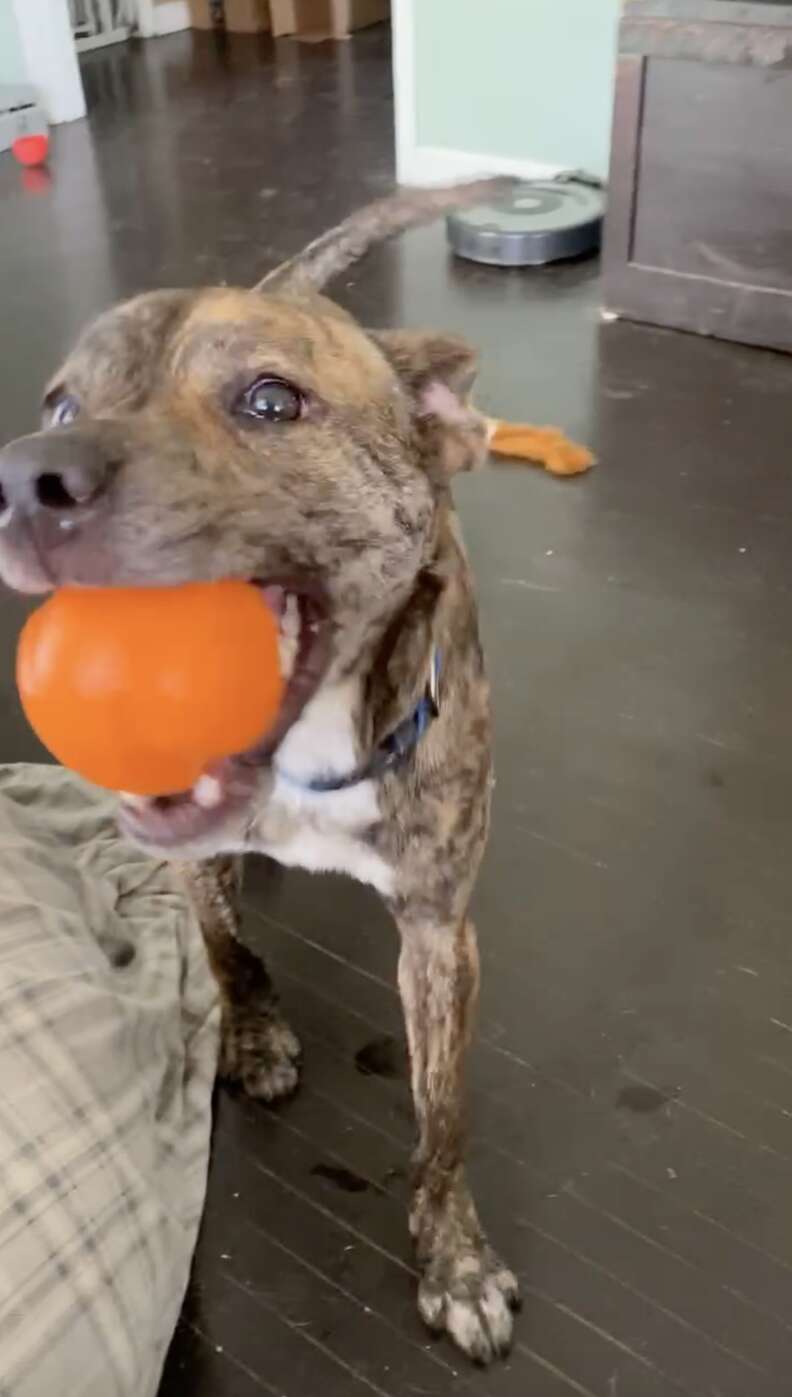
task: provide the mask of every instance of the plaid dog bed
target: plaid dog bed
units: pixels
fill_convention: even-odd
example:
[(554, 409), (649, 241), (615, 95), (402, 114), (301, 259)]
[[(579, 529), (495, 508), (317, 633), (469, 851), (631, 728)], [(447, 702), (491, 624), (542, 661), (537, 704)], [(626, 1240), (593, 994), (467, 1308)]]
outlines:
[(211, 1096), (217, 1056), (219, 1013), (197, 926), (169, 871), (126, 845), (115, 830), (109, 801), (55, 767), (0, 767), (0, 1397), (153, 1397), (183, 1298), (203, 1204), (209, 1148)]

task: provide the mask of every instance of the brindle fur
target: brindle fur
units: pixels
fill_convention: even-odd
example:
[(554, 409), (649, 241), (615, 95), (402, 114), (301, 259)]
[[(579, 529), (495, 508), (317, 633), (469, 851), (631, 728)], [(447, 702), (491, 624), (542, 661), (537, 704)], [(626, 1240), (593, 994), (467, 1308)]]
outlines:
[(297, 1037), (279, 1013), (277, 997), (265, 964), (238, 937), (239, 902), (242, 880), (242, 859), (221, 857), (183, 866), (180, 870), (199, 919), (210, 965), (220, 990), (222, 1019), (219, 1075), (227, 1081), (240, 1084), (250, 1096), (270, 1102), (292, 1094), (298, 1086), (301, 1049)]
[[(410, 1224), (421, 1269), (419, 1308), (429, 1326), (447, 1330), (472, 1357), (484, 1362), (509, 1348), (517, 1282), (487, 1245), (465, 1178), (463, 1061), (475, 1014), (479, 976), (476, 938), (468, 907), (488, 828), (491, 783), (489, 699), (472, 582), (448, 486), (452, 475), (486, 459), (486, 421), (467, 404), (476, 364), (465, 342), (442, 334), (368, 333), (313, 289), (375, 238), (466, 197), (460, 190), (392, 200), (350, 221), (252, 292), (226, 288), (146, 294), (103, 315), (87, 331), (50, 386), (77, 396), (82, 408), (76, 423), (12, 443), (0, 456), (0, 480), (59, 470), (82, 483), (89, 502), (66, 533), (43, 511), (8, 523), (0, 538), (0, 567), (9, 584), (36, 591), (66, 582), (135, 585), (224, 577), (319, 576), (330, 600), (334, 653), (322, 687), (348, 684), (358, 759), (414, 708), (425, 689), (435, 648), (443, 656), (439, 714), (408, 761), (379, 780), (370, 816), (344, 834), (355, 856), (384, 869), (381, 889), (402, 936), (398, 978), (405, 1014), (418, 1133)], [(321, 796), (302, 813), (277, 806), (271, 771), (262, 770), (255, 801), (208, 842), (179, 850), (223, 1000), (223, 1072), (255, 1096), (273, 1100), (296, 1086), (300, 1045), (280, 1017), (266, 968), (237, 938), (238, 867), (226, 855), (261, 849), (277, 858), (292, 840), (324, 832)], [(264, 370), (294, 381), (310, 395), (306, 418), (285, 427), (252, 429), (232, 421), (227, 408), (234, 393)]]

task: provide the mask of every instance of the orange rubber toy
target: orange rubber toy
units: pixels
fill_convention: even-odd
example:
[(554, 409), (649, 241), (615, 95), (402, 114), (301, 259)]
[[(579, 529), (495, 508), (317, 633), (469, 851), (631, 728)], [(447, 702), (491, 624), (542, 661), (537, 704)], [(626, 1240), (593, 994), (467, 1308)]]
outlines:
[(248, 749), (265, 737), (277, 714), (283, 691), (279, 660), (277, 621), (259, 590), (250, 584), (230, 580), (165, 588), (62, 589), (30, 617), (20, 637), (17, 659), (17, 682), (24, 711), (36, 734), (57, 760), (98, 786), (150, 796), (187, 792), (212, 762)]

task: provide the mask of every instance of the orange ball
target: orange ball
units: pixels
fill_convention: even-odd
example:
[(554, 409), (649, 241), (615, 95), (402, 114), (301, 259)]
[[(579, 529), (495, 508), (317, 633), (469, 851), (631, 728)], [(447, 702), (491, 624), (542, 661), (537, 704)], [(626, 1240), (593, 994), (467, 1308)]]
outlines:
[(212, 762), (244, 751), (265, 737), (279, 710), (284, 686), (280, 672), (277, 622), (260, 591), (248, 583), (228, 580), (162, 588), (64, 589), (55, 593), (27, 622), (20, 637), (17, 658), (17, 682), (24, 712), (36, 734), (58, 761), (99, 786), (149, 796), (187, 792)]

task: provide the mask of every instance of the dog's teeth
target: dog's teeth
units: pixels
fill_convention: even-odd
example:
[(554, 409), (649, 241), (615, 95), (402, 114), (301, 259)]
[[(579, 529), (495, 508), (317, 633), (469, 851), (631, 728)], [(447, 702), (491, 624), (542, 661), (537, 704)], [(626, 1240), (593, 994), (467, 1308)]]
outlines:
[(150, 801), (149, 797), (124, 791), (118, 793), (121, 801), (126, 805), (131, 806), (137, 809), (143, 809), (147, 807)]
[(290, 678), (294, 668), (299, 644), (300, 626), (301, 621), (299, 603), (295, 593), (286, 593), (280, 617), (280, 625), (278, 641), (281, 671), (285, 679)]
[(295, 635), (299, 632), (300, 622), (299, 604), (296, 595), (292, 593), (287, 593), (283, 605), (281, 619), (281, 628), (286, 635)]
[(223, 792), (220, 780), (204, 773), (192, 787), (192, 796), (196, 804), (203, 809), (210, 810), (215, 808), (221, 803)]

